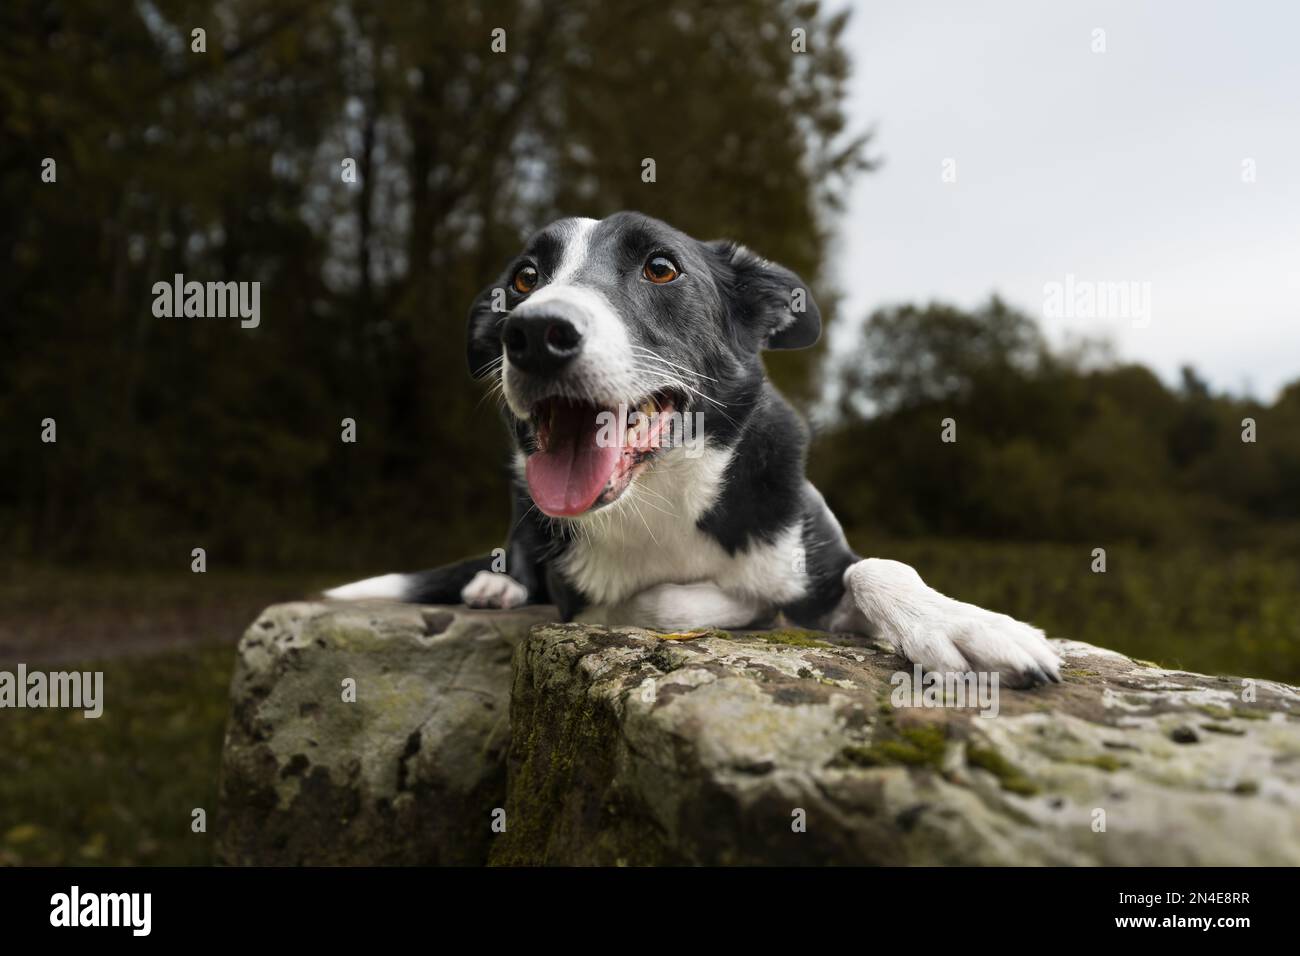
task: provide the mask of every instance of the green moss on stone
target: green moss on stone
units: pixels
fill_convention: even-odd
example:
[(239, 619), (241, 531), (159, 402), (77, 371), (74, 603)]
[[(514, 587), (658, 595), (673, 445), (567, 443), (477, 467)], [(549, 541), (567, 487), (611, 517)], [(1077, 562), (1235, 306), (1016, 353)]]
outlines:
[(786, 645), (795, 647), (820, 648), (833, 646), (812, 636), (813, 632), (796, 629), (778, 629), (769, 631), (757, 632), (749, 632), (744, 636), (753, 637), (768, 643)]
[(898, 737), (874, 742), (869, 745), (854, 745), (843, 748), (840, 755), (843, 760), (856, 766), (871, 767), (898, 765), (918, 767), (923, 766), (940, 767), (946, 747), (946, 733), (943, 727), (937, 726), (904, 728)]
[[(489, 864), (506, 866), (557, 863), (573, 865), (661, 865), (681, 863), (643, 807), (613, 789), (621, 735), (618, 720), (609, 700), (589, 698), (583, 689), (560, 692), (546, 685), (546, 675), (555, 668), (569, 667), (577, 661), (546, 661), (544, 641), (533, 638), (518, 649), (510, 712), (512, 732), (508, 764), (507, 830), (494, 837)], [(585, 826), (594, 826), (601, 835), (593, 841), (583, 836)]]
[(1112, 772), (1129, 766), (1129, 764), (1109, 754), (1092, 755), (1094, 756), (1070, 758), (1063, 762), (1080, 765), (1095, 767), (1107, 772)]
[(1231, 712), (1232, 716), (1239, 718), (1251, 720), (1269, 720), (1269, 714), (1267, 711), (1238, 707), (1234, 707)]
[(1025, 776), (1023, 772), (1008, 761), (994, 749), (968, 746), (966, 756), (968, 765), (988, 771), (996, 777), (1004, 790), (1026, 796), (1031, 796), (1039, 792), (1039, 787)]
[(1215, 733), (1232, 736), (1244, 736), (1246, 731), (1226, 724), (1214, 723), (1206, 723), (1201, 725), (1203, 729)]

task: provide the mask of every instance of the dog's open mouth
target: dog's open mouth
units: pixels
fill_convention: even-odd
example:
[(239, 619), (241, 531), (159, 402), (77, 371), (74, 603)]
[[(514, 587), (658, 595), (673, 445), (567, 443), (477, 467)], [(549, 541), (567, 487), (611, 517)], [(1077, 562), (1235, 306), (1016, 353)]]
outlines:
[(532, 418), (538, 447), (526, 460), (526, 477), (530, 494), (540, 511), (555, 517), (572, 517), (616, 500), (627, 488), (638, 471), (671, 442), (673, 414), (678, 405), (671, 393), (661, 391), (642, 400), (608, 407), (560, 398), (546, 399), (534, 408)]

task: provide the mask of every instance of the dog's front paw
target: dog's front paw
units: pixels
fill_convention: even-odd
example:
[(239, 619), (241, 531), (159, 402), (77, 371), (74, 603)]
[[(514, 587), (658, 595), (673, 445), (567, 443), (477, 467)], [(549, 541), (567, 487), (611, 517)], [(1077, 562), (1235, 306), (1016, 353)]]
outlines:
[(486, 571), (479, 571), (475, 576), (461, 591), (461, 601), (472, 608), (499, 608), (508, 609), (524, 605), (528, 596), (528, 589), (505, 573)]
[(925, 584), (913, 568), (895, 561), (868, 558), (851, 566), (845, 573), (845, 582), (856, 608), (872, 633), (888, 642), (925, 671), (956, 672), (998, 672), (1002, 683), (1010, 687), (1028, 687), (1060, 680), (1060, 659), (1040, 629), (1000, 614), (946, 597)]

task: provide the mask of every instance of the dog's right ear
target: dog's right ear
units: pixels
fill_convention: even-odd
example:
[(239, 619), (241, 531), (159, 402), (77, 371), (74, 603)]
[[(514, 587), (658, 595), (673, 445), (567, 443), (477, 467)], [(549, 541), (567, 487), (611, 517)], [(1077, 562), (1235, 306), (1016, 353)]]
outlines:
[(806, 283), (790, 269), (765, 259), (738, 243), (726, 240), (718, 240), (705, 244), (722, 258), (730, 280), (731, 299), (738, 321), (758, 337), (762, 347), (769, 349), (800, 349), (817, 343), (821, 333), (821, 319), (819, 310)]
[(476, 379), (481, 379), (494, 370), (502, 356), (502, 327), (507, 316), (507, 295), (502, 281), (498, 280), (483, 290), (475, 299), (469, 312), (467, 354), (470, 373)]

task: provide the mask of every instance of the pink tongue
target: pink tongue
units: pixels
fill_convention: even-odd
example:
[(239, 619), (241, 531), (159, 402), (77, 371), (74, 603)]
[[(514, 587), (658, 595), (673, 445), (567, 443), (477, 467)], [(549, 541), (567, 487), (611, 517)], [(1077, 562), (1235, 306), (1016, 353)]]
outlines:
[(547, 450), (534, 452), (526, 461), (526, 477), (531, 496), (541, 511), (552, 516), (570, 516), (582, 513), (589, 509), (602, 492), (621, 456), (621, 451), (616, 442), (607, 442), (604, 448), (596, 442), (600, 430), (596, 420), (597, 408), (560, 406), (550, 432)]

